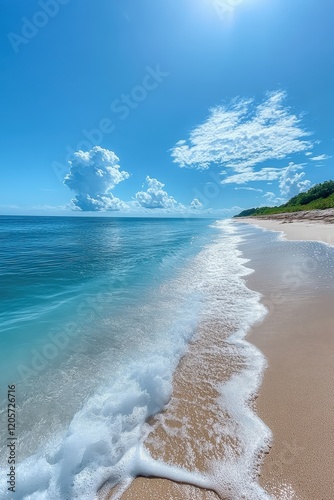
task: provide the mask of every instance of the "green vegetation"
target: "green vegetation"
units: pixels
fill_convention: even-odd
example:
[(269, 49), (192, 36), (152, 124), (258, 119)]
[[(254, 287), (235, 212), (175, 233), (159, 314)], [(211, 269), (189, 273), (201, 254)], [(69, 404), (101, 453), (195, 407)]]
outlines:
[(235, 217), (243, 217), (275, 214), (289, 212), (295, 212), (309, 210), (334, 208), (334, 181), (328, 181), (316, 185), (306, 192), (301, 193), (290, 199), (287, 203), (280, 206), (272, 207), (265, 207), (248, 209), (243, 211)]

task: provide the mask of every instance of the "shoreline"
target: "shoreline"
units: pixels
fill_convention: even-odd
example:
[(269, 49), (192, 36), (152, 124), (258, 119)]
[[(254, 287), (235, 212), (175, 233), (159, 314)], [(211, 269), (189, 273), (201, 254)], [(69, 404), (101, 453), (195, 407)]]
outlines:
[(332, 224), (334, 223), (334, 207), (329, 209), (317, 210), (311, 210), (292, 212), (285, 212), (273, 214), (263, 215), (258, 215), (243, 217), (236, 217), (232, 220), (268, 220), (288, 222), (292, 222), (296, 221), (303, 222), (312, 222)]
[[(334, 394), (332, 390), (334, 382), (334, 319), (332, 313), (334, 293), (314, 293), (314, 298), (306, 301), (297, 297), (292, 301), (287, 298), (275, 301), (269, 305), (269, 313), (261, 324), (252, 329), (247, 338), (250, 342), (258, 347), (269, 362), (257, 401), (258, 416), (269, 426), (273, 433), (273, 446), (265, 460), (261, 472), (260, 484), (275, 498), (281, 498), (277, 493), (277, 481), (281, 482), (285, 489), (284, 499), (309, 500), (313, 499), (330, 500), (334, 497), (334, 480), (332, 476), (332, 465), (334, 461), (334, 446), (330, 436), (333, 423)], [(334, 246), (334, 224), (319, 221), (305, 220), (290, 221), (273, 219), (246, 218), (240, 221), (272, 231), (280, 232), (286, 241), (311, 241)], [(256, 273), (247, 278), (247, 286), (263, 293), (267, 308), (270, 301), (268, 284)]]
[(259, 348), (269, 362), (257, 400), (257, 414), (269, 427), (273, 434), (272, 447), (264, 462), (261, 471), (260, 483), (273, 498), (308, 500), (333, 500), (334, 490), (332, 466), (334, 462), (334, 447), (330, 437), (333, 424), (334, 395), (332, 389), (334, 381), (333, 367), (334, 337), (333, 339), (334, 323), (331, 314), (334, 301), (334, 295), (319, 298), (311, 303), (300, 300), (290, 304), (286, 302), (276, 305), (263, 322), (251, 331), (248, 340)]
[[(331, 467), (334, 462), (334, 451), (329, 438), (332, 421), (332, 409), (334, 405), (334, 396), (331, 390), (334, 381), (332, 368), (334, 360), (334, 339), (332, 334), (334, 322), (331, 318), (331, 309), (334, 297), (329, 295), (310, 302), (297, 297), (293, 302), (282, 300), (272, 308), (262, 322), (252, 327), (248, 333), (245, 340), (258, 348), (266, 357), (268, 364), (254, 407), (257, 414), (273, 433), (272, 448), (264, 458), (259, 475), (261, 485), (273, 498), (281, 500), (309, 500), (316, 498), (323, 500), (332, 500), (334, 493), (331, 477)], [(236, 500), (235, 496), (228, 497), (219, 495), (215, 492), (157, 477), (152, 478), (136, 477), (120, 499), (125, 500), (175, 499)], [(194, 405), (194, 392), (189, 384), (180, 388), (180, 381), (191, 356), (195, 357), (198, 347), (194, 341), (174, 374), (173, 395), (179, 402), (179, 409), (185, 418), (190, 411), (193, 422), (201, 422), (211, 416), (207, 409), (210, 398), (207, 385), (200, 390), (204, 410), (200, 417)], [(284, 232), (289, 240), (334, 242), (334, 226), (325, 225), (328, 230), (320, 230), (320, 223), (311, 224), (305, 222), (286, 225), (276, 221), (240, 219), (235, 222), (246, 222), (274, 231)], [(169, 441), (169, 449), (165, 458), (172, 455), (179, 465), (185, 465), (188, 459), (184, 450), (188, 444), (180, 442), (176, 451), (161, 424), (155, 439), (155, 446), (147, 445), (151, 452), (156, 449), (156, 458), (162, 458), (157, 443)], [(262, 302), (267, 306), (270, 299), (268, 278), (262, 272), (256, 272), (244, 278), (249, 289), (263, 294)], [(193, 435), (202, 440), (201, 429), (197, 426)], [(206, 434), (205, 438), (212, 453), (212, 437)], [(169, 407), (156, 417), (156, 421), (163, 420)], [(205, 471), (205, 465), (198, 456), (200, 469)], [(223, 326), (215, 325), (215, 331), (221, 333)], [(113, 495), (109, 494), (99, 497), (111, 499)], [(219, 376), (224, 380), (222, 371)]]
[[(234, 500), (240, 495), (239, 484), (233, 482), (234, 470), (227, 467), (223, 472), (219, 470), (223, 460), (229, 461), (232, 454), (238, 461), (238, 449), (235, 438), (229, 430), (233, 416), (228, 407), (222, 408), (220, 400), (225, 395), (219, 385), (228, 384), (235, 377), (244, 376), (253, 378), (257, 386), (256, 369), (250, 374), (251, 370), (245, 370), (245, 361), (236, 348), (230, 344), (232, 334), (225, 325), (216, 322), (199, 324), (196, 337), (189, 345), (188, 352), (181, 360), (174, 374), (172, 398), (165, 409), (149, 420), (152, 429), (145, 441), (144, 448), (148, 450), (153, 459), (200, 474), (203, 478), (207, 477), (212, 487), (204, 488), (185, 482), (178, 482), (160, 477), (136, 477), (121, 496), (117, 496), (117, 486), (104, 498), (111, 500), (115, 497), (124, 500), (155, 500), (159, 497), (163, 500), (222, 500)], [(240, 480), (246, 484), (249, 497), (264, 498), (257, 483), (257, 475), (250, 476), (251, 464), (248, 470), (242, 470), (242, 463), (240, 463)], [(249, 411), (249, 415), (245, 414), (246, 418), (254, 421), (249, 432), (255, 439), (262, 440), (261, 435), (262, 429), (266, 427), (256, 414)], [(264, 454), (269, 448), (270, 431), (266, 429), (267, 435), (260, 449), (256, 448), (258, 463), (263, 460)], [(237, 412), (243, 410), (243, 398), (241, 394)], [(253, 397), (249, 408), (254, 411)], [(224, 476), (225, 472), (231, 479), (230, 483)], [(215, 470), (212, 466), (214, 462), (219, 467)], [(251, 349), (258, 350), (247, 342)], [(258, 360), (264, 361), (261, 353)], [(214, 344), (216, 352), (211, 351)], [(250, 393), (257, 393), (257, 388)], [(231, 354), (234, 360), (231, 364)]]
[(282, 232), (287, 240), (298, 241), (316, 241), (326, 243), (334, 247), (334, 223), (326, 222), (322, 220), (317, 221), (310, 219), (303, 220), (299, 219), (293, 220), (285, 218), (273, 218), (269, 217), (263, 218), (242, 218), (232, 219), (237, 223), (245, 223), (254, 225), (271, 231)]

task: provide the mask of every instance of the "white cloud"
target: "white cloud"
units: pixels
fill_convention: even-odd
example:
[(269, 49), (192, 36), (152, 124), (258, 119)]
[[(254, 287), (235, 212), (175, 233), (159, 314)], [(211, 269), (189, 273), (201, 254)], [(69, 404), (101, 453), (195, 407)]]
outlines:
[(75, 208), (82, 211), (115, 211), (126, 210), (129, 206), (121, 200), (115, 197), (111, 194), (107, 194), (102, 196), (95, 194), (93, 198), (87, 194), (80, 194), (75, 197), (72, 201)]
[(190, 206), (191, 209), (199, 209), (203, 208), (203, 203), (199, 200), (196, 198), (194, 198), (191, 203)]
[(297, 165), (291, 162), (288, 167), (282, 169), (282, 174), (279, 181), (279, 185), (282, 196), (283, 195), (290, 197), (294, 196), (300, 192), (308, 190), (311, 186), (311, 181), (303, 178), (307, 175), (303, 172), (297, 172), (302, 169), (303, 165)]
[(239, 213), (243, 210), (245, 209), (245, 208), (238, 206), (232, 206), (234, 207), (217, 209), (209, 208), (202, 211), (201, 210), (201, 215), (204, 216), (225, 217), (231, 217)]
[[(306, 176), (305, 172), (298, 172), (303, 168), (304, 164), (297, 165), (291, 162), (288, 166), (283, 168), (264, 168), (259, 171), (254, 171), (251, 169), (247, 169), (241, 173), (235, 174), (223, 180), (221, 184), (227, 184), (231, 183), (240, 184), (244, 184), (253, 181), (279, 181), (279, 187), (282, 195), (291, 197), (299, 193), (299, 192), (307, 190), (311, 185), (311, 181), (303, 178)], [(244, 189), (251, 190), (255, 190), (252, 188), (244, 187)], [(234, 189), (243, 189), (238, 187)]]
[(237, 187), (233, 189), (238, 190), (244, 190), (249, 191), (258, 192), (262, 193), (263, 191), (262, 189), (258, 189), (250, 187)]
[(291, 109), (285, 105), (286, 93), (281, 91), (267, 93), (263, 102), (256, 105), (254, 99), (235, 98), (230, 104), (218, 106), (212, 109), (207, 120), (192, 130), (187, 141), (183, 140), (178, 142), (172, 150), (172, 156), (175, 162), (181, 167), (207, 169), (213, 163), (233, 170), (238, 173), (242, 172), (266, 161), (286, 158), (288, 155), (308, 151), (312, 146), (312, 142), (306, 139), (310, 134), (303, 127), (300, 117), (292, 113)]
[(266, 167), (258, 171), (255, 171), (250, 168), (244, 169), (243, 173), (238, 173), (230, 176), (226, 178), (222, 181), (222, 184), (228, 184), (232, 183), (239, 184), (243, 184), (247, 183), (251, 181), (268, 181), (277, 180), (280, 176), (283, 169), (270, 167)]
[(276, 205), (280, 205), (287, 201), (286, 200), (286, 199), (279, 197), (274, 193), (272, 192), (268, 192), (263, 195), (263, 198), (267, 199), (266, 200), (266, 204), (271, 206)]
[(0, 208), (3, 209), (14, 209), (12, 210), (20, 209), (21, 207), (17, 205), (13, 204), (6, 205), (4, 204), (0, 204)]
[(171, 196), (169, 196), (167, 192), (163, 190), (165, 185), (156, 179), (146, 176), (146, 183), (148, 187), (146, 191), (141, 191), (136, 193), (135, 197), (138, 204), (145, 208), (152, 209), (163, 208), (161, 209), (170, 208), (174, 208), (178, 205), (175, 199)]
[(329, 159), (332, 158), (331, 156), (324, 154), (310, 158), (310, 160), (318, 162), (316, 161), (324, 161)]
[[(189, 205), (186, 206), (178, 202), (164, 190), (165, 185), (157, 179), (147, 176), (143, 187), (147, 187), (146, 191), (141, 191), (136, 193), (134, 202), (137, 206), (138, 209), (143, 211), (143, 213), (147, 213), (153, 209), (159, 209), (159, 214), (170, 214), (172, 213), (178, 216), (182, 214), (192, 216), (195, 214), (199, 216), (208, 215), (215, 213), (220, 214), (224, 212), (215, 210), (209, 208), (205, 208), (202, 202), (198, 198), (194, 198)], [(130, 203), (129, 204), (135, 211), (135, 207)]]
[(79, 210), (86, 211), (117, 211), (127, 208), (126, 204), (111, 194), (111, 190), (119, 183), (129, 178), (130, 174), (121, 170), (118, 164), (119, 158), (112, 151), (96, 146), (87, 152), (79, 151), (75, 152), (72, 158), (69, 162), (70, 167), (70, 171), (65, 177), (64, 182), (76, 195), (72, 202), (74, 207)]
[(243, 209), (244, 210), (242, 207), (238, 206), (234, 206), (230, 208), (219, 209), (221, 210), (211, 211), (214, 213), (230, 216), (236, 215), (240, 213)]

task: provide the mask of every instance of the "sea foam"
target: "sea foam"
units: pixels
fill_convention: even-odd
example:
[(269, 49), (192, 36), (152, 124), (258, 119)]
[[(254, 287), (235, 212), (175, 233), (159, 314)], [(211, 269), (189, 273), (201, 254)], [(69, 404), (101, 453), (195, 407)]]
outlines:
[[(88, 397), (82, 407), (75, 415), (66, 430), (44, 444), (37, 453), (23, 460), (17, 467), (18, 484), (15, 498), (26, 500), (69, 500), (73, 499), (90, 500), (95, 498), (97, 490), (107, 482), (109, 487), (120, 483), (125, 489), (136, 475), (163, 477), (213, 490), (222, 495), (231, 494), (230, 498), (264, 499), (269, 498), (256, 481), (256, 467), (258, 452), (268, 446), (270, 439), (270, 431), (251, 409), (250, 402), (258, 390), (266, 362), (260, 352), (243, 339), (251, 325), (263, 318), (265, 310), (260, 301), (260, 296), (246, 287), (243, 278), (252, 271), (245, 267), (246, 262), (237, 247), (241, 241), (236, 228), (230, 222), (217, 222), (216, 227), (220, 232), (214, 242), (207, 245), (175, 279), (160, 286), (155, 305), (155, 314), (172, 317), (167, 328), (157, 338), (153, 336), (150, 342), (124, 366), (117, 365), (117, 370), (110, 374), (110, 382), (103, 384)], [(233, 431), (242, 444), (242, 454), (237, 458), (226, 456), (223, 464), (218, 461), (212, 463), (211, 471), (204, 474), (197, 470), (189, 470), (154, 460), (142, 445), (150, 431), (147, 419), (161, 410), (169, 401), (172, 391), (172, 377), (181, 357), (186, 353), (188, 343), (192, 339), (198, 322), (215, 317), (233, 327), (234, 334), (229, 338), (230, 344), (241, 350), (246, 363), (245, 369), (218, 388), (222, 399), (222, 407), (228, 407), (235, 423)], [(2, 492), (7, 490), (4, 480), (0, 484)], [(9, 493), (2, 498), (12, 498)]]

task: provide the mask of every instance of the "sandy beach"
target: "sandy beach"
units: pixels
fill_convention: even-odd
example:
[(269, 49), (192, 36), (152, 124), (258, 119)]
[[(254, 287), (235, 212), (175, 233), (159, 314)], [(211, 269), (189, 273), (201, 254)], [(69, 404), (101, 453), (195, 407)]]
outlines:
[[(192, 343), (186, 356), (182, 359), (174, 377), (172, 398), (166, 410), (149, 421), (154, 428), (145, 444), (153, 458), (191, 469), (194, 463), (199, 470), (205, 471), (209, 462), (204, 455), (211, 458), (224, 453), (224, 442), (220, 446), (213, 443), (208, 431), (210, 427), (214, 427), (217, 423), (216, 418), (219, 411), (216, 401), (218, 394), (214, 387), (214, 382), (228, 380), (231, 374), (228, 356), (222, 359), (220, 346), (223, 350), (227, 332), (221, 338), (218, 346), (216, 333), (222, 331), (222, 325), (216, 324), (210, 325), (202, 325), (199, 329), (200, 340)], [(141, 477), (135, 479), (121, 498), (125, 500), (141, 499), (154, 500), (158, 498), (165, 499), (203, 499), (212, 500), (221, 498), (215, 492), (198, 488), (192, 485), (180, 484), (166, 479)], [(203, 455), (196, 443), (207, 443), (208, 453)], [(205, 354), (211, 348), (213, 341), (217, 347), (217, 355)], [(170, 432), (170, 428), (174, 426), (175, 432)], [(202, 363), (205, 356), (207, 363)], [(113, 494), (106, 498), (113, 499)], [(209, 427), (206, 422), (211, 422)], [(117, 491), (116, 487), (113, 493)]]
[[(294, 498), (310, 500), (316, 499), (327, 500), (334, 498), (334, 479), (333, 475), (334, 445), (332, 437), (334, 400), (333, 386), (334, 382), (334, 319), (332, 311), (334, 300), (333, 295), (317, 294), (315, 290), (311, 301), (296, 297), (295, 300), (277, 300), (262, 324), (253, 329), (248, 337), (251, 342), (259, 347), (268, 360), (269, 365), (257, 402), (258, 415), (270, 426), (274, 437), (273, 446), (262, 468), (261, 483), (275, 499), (277, 492), (276, 485), (286, 483), (287, 499), (291, 491), (295, 492)], [(273, 231), (283, 231), (287, 240), (319, 241), (334, 245), (334, 225), (323, 222), (303, 221), (275, 220), (255, 218), (245, 221)], [(248, 279), (248, 286), (262, 292), (266, 300), (270, 301), (270, 288), (260, 275), (254, 275)]]
[[(260, 484), (271, 498), (279, 500), (332, 500), (334, 496), (334, 482), (332, 468), (334, 461), (334, 446), (332, 437), (334, 402), (334, 320), (332, 312), (334, 301), (334, 294), (313, 286), (306, 293), (293, 286), (289, 293), (270, 280), (265, 272), (261, 272), (261, 266), (255, 262), (255, 273), (247, 277), (247, 286), (263, 295), (262, 301), (269, 311), (263, 322), (254, 326), (246, 339), (264, 354), (268, 363), (258, 397), (251, 405), (263, 421), (272, 431), (272, 445), (265, 455), (259, 455)], [(214, 383), (227, 381), (231, 375), (226, 347), (226, 341), (229, 333), (224, 325), (217, 323), (201, 325), (195, 342), (190, 345), (188, 353), (182, 360), (174, 376), (172, 401), (165, 410), (150, 422), (155, 427), (145, 445), (155, 459), (190, 469), (195, 463), (198, 470), (207, 471), (213, 458), (223, 459), (227, 444), (234, 446), (223, 434), (220, 441), (208, 431), (215, 426), (215, 419), (220, 410), (215, 407), (218, 394)], [(144, 500), (212, 499), (237, 500), (244, 497), (237, 496), (231, 491), (230, 495), (158, 478), (139, 477), (134, 480), (129, 488), (121, 495), (122, 500)], [(270, 230), (284, 232), (284, 237), (291, 240), (320, 241), (330, 244), (334, 242), (334, 226), (327, 223), (304, 221), (282, 224), (282, 220), (245, 219), (240, 221), (257, 225)], [(111, 493), (101, 492), (100, 498), (113, 498), (118, 489), (114, 489)], [(241, 370), (243, 363), (242, 358), (233, 360), (235, 369), (239, 361)], [(216, 346), (216, 355), (212, 354), (212, 345)], [(186, 435), (181, 431), (186, 422)], [(170, 432), (171, 426), (175, 428), (175, 433)], [(225, 415), (226, 423), (230, 415)]]
[[(174, 377), (172, 398), (166, 409), (150, 421), (154, 429), (144, 444), (153, 458), (191, 471), (195, 469), (211, 476), (213, 462), (222, 460), (234, 449), (237, 458), (238, 448), (229, 432), (229, 427), (232, 417), (221, 409), (219, 400), (221, 396), (217, 388), (220, 383), (226, 383), (232, 375), (243, 368), (243, 360), (236, 350), (231, 349), (228, 341), (229, 333), (225, 325), (214, 323), (200, 325), (197, 334), (197, 340), (190, 345), (188, 353), (181, 361)], [(231, 496), (209, 489), (199, 488), (193, 485), (183, 484), (160, 478), (136, 478), (122, 496), (122, 500), (189, 499), (208, 500), (236, 498), (232, 485), (226, 485), (224, 475), (218, 470), (214, 479), (221, 484), (221, 490), (226, 492), (231, 489)], [(116, 488), (105, 498), (112, 499), (118, 488)], [(214, 344), (216, 353), (211, 352)]]
[[(315, 212), (306, 212), (295, 214), (280, 214), (274, 216), (245, 218), (235, 219), (241, 222), (250, 223), (269, 230), (283, 232), (285, 237), (290, 240), (315, 241), (319, 241), (334, 245), (334, 219), (332, 215), (334, 211), (330, 210), (326, 210), (327, 216), (320, 219), (314, 218), (319, 214), (313, 215)], [(298, 214), (304, 214), (304, 218), (300, 215)]]

